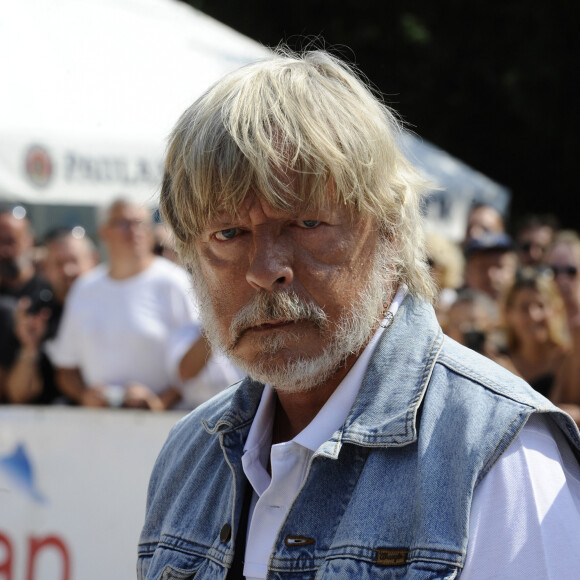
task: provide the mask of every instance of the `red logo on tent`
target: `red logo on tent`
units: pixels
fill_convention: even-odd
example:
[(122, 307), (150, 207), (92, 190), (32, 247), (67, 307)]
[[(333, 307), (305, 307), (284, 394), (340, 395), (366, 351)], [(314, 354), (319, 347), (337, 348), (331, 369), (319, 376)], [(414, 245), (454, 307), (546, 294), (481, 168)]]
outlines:
[(52, 176), (53, 170), (53, 166), (52, 161), (46, 149), (41, 146), (30, 146), (26, 154), (25, 161), (25, 170), (28, 177), (33, 184), (39, 187), (45, 187), (49, 182)]

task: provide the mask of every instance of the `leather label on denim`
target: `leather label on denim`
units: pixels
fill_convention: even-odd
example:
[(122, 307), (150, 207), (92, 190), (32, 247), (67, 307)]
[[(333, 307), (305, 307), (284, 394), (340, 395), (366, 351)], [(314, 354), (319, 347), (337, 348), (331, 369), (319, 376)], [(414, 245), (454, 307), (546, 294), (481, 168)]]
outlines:
[(295, 546), (301, 546), (308, 545), (316, 543), (315, 542), (314, 538), (305, 537), (301, 536), (286, 536), (284, 541), (285, 545), (290, 547)]
[(401, 566), (406, 564), (408, 554), (409, 550), (405, 549), (376, 549), (376, 557), (374, 562), (379, 565), (386, 566)]

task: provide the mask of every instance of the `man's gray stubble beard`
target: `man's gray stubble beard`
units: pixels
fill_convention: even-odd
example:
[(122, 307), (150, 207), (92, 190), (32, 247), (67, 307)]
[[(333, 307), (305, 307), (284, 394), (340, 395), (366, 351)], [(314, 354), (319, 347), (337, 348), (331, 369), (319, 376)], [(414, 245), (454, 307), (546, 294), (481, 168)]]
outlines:
[[(336, 324), (329, 323), (323, 310), (317, 305), (305, 301), (292, 291), (283, 290), (272, 293), (258, 293), (251, 302), (244, 306), (233, 319), (230, 329), (230, 344), (226, 344), (221, 336), (214, 311), (210, 292), (203, 278), (199, 264), (194, 261), (190, 266), (194, 288), (200, 309), (204, 331), (213, 349), (224, 353), (231, 361), (255, 380), (272, 385), (277, 391), (290, 393), (303, 392), (313, 389), (324, 382), (343, 366), (350, 355), (359, 352), (368, 342), (383, 313), (385, 297), (393, 294), (393, 272), (390, 265), (388, 245), (379, 243), (371, 267), (367, 283), (344, 312)], [(277, 364), (271, 362), (274, 355), (287, 343), (289, 331), (287, 327), (279, 333), (272, 332), (268, 337), (260, 337), (263, 354), (260, 361), (248, 361), (236, 355), (233, 351), (243, 329), (255, 323), (278, 319), (309, 320), (320, 328), (322, 336), (328, 336), (328, 343), (321, 354), (312, 358), (302, 355)]]

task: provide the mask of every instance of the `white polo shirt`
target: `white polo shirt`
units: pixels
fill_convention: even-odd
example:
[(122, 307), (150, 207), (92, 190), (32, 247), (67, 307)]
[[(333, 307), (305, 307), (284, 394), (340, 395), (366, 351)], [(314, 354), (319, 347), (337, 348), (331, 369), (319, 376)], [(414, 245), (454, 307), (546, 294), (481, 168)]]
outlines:
[[(580, 577), (580, 467), (559, 430), (543, 417), (533, 415), (474, 492), (466, 564), (461, 575), (462, 580), (533, 579), (575, 580)], [(359, 391), (367, 365), (384, 329), (380, 327), (349, 372), (310, 424), (291, 441), (271, 445), (272, 431), (275, 409), (275, 391), (266, 385), (244, 449), (242, 460), (244, 472), (254, 490), (250, 511), (244, 569), (244, 576), (249, 580), (265, 579), (275, 540), (291, 506), (303, 483), (313, 454), (344, 423)], [(397, 294), (390, 309), (394, 315), (404, 296)], [(271, 476), (266, 470), (270, 456)]]

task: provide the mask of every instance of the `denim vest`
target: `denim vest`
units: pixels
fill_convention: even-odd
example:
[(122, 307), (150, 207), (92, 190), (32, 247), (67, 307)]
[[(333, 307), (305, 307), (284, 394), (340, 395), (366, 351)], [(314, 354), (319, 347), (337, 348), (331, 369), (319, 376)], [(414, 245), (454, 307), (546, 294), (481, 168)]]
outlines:
[[(465, 561), (472, 492), (534, 412), (549, 413), (578, 453), (580, 437), (573, 421), (511, 373), (443, 335), (431, 306), (409, 295), (375, 349), (358, 396), (344, 425), (315, 452), (304, 483), (276, 539), (269, 566), (269, 579), (412, 579), (457, 578)], [(151, 580), (224, 579), (231, 564), (245, 483), (241, 460), (243, 446), (261, 396), (262, 385), (246, 379), (192, 412), (175, 426), (158, 458), (150, 482), (146, 519), (139, 545), (138, 578)]]

